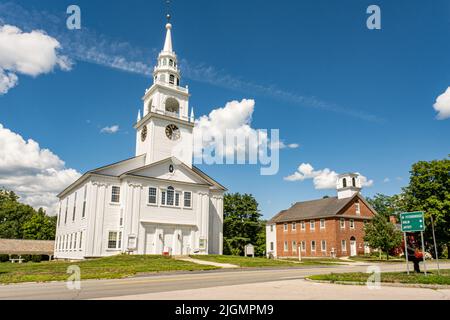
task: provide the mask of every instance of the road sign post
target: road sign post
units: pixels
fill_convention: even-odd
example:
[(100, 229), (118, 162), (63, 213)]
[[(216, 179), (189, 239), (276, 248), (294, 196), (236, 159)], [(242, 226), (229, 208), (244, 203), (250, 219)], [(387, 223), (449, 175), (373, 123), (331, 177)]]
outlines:
[(432, 214), (431, 216), (432, 230), (434, 246), (435, 250), (435, 254), (437, 265), (438, 271), (438, 275), (440, 275), (440, 269), (439, 262), (438, 251), (436, 243), (435, 233), (434, 226), (434, 220)]
[(421, 233), (422, 247), (423, 260), (424, 264), (425, 275), (427, 275), (425, 259), (425, 253), (423, 237), (423, 232), (425, 229), (424, 216), (424, 212), (412, 212), (408, 213), (403, 213), (400, 215), (401, 219), (401, 230), (404, 234), (405, 242), (405, 252), (407, 268), (408, 276), (409, 274), (409, 270), (407, 246), (407, 233), (419, 232)]
[(404, 236), (405, 250), (406, 264), (407, 270), (407, 274), (410, 275), (409, 266), (409, 260), (407, 250), (407, 236), (405, 231)]

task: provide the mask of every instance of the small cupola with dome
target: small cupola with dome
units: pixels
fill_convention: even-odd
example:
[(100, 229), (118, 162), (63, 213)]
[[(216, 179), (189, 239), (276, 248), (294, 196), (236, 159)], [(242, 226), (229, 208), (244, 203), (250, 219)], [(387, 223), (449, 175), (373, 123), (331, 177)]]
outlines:
[(349, 198), (360, 192), (362, 189), (360, 177), (360, 175), (356, 173), (345, 173), (347, 174), (342, 174), (338, 176), (337, 183), (337, 189), (338, 199), (344, 199)]

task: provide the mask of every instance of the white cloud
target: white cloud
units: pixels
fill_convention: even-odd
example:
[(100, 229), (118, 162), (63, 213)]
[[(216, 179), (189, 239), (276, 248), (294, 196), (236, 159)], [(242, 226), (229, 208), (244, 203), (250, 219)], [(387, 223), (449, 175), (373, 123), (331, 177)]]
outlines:
[(103, 133), (110, 134), (114, 134), (118, 132), (120, 128), (119, 127), (118, 125), (115, 125), (111, 126), (102, 128), (100, 132)]
[[(255, 107), (255, 101), (251, 99), (244, 99), (241, 101), (233, 101), (229, 102), (222, 108), (214, 109), (209, 115), (205, 115), (196, 120), (194, 132), (194, 138), (196, 142), (194, 145), (197, 149), (195, 151), (196, 156), (201, 154), (200, 148), (215, 148), (216, 152), (224, 156), (231, 155), (241, 151), (248, 153), (255, 149), (258, 153), (258, 147), (266, 145), (271, 149), (283, 149), (287, 148), (294, 149), (300, 146), (297, 144), (286, 144), (282, 141), (271, 141), (267, 132), (262, 131), (252, 128), (251, 122)], [(226, 139), (227, 134), (245, 139), (234, 144), (226, 144), (224, 151), (217, 147), (217, 136)], [(259, 140), (252, 143), (250, 137), (259, 135)]]
[[(320, 190), (331, 189), (335, 189), (337, 180), (339, 175), (338, 173), (327, 168), (320, 170), (315, 170), (311, 164), (307, 163), (302, 163), (298, 168), (296, 172), (293, 174), (284, 178), (285, 181), (295, 182), (296, 181), (303, 181), (308, 180), (312, 178), (315, 189)], [(373, 184), (373, 180), (369, 180), (364, 176), (360, 175), (361, 183), (363, 187), (371, 187)]]
[(16, 192), (20, 196), (22, 201), (36, 208), (42, 207), (47, 210), (48, 214), (56, 214), (58, 200), (56, 196), (57, 194), (81, 176), (76, 170), (65, 167), (65, 163), (56, 155), (47, 149), (42, 149), (37, 142), (31, 139), (25, 141), (20, 135), (5, 128), (0, 123), (0, 186)]
[(47, 35), (44, 31), (36, 30), (29, 32), (24, 32), (15, 26), (9, 25), (4, 25), (0, 27), (0, 95), (5, 94), (18, 83), (17, 73), (35, 77), (41, 74), (50, 73), (56, 66), (65, 71), (70, 70), (72, 63), (67, 57), (59, 54), (58, 51), (61, 47), (59, 42), (54, 38)]
[(382, 181), (385, 183), (389, 183), (391, 181), (390, 178), (386, 177), (388, 178), (386, 178)]
[(434, 109), (438, 112), (437, 117), (437, 119), (442, 120), (449, 118), (450, 118), (450, 87), (448, 87), (445, 93), (444, 93), (438, 97), (435, 104), (434, 105)]

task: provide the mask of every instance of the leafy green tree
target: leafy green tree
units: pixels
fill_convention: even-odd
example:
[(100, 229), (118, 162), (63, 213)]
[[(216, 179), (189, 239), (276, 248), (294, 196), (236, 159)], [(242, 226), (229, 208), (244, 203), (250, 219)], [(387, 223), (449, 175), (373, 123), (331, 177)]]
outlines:
[(19, 202), (19, 198), (14, 192), (0, 189), (0, 238), (9, 239), (25, 239), (48, 240), (53, 240), (55, 236), (56, 224), (56, 217), (48, 217), (43, 209), (35, 210), (30, 206)]
[(259, 235), (263, 226), (260, 221), (261, 214), (259, 213), (257, 200), (252, 195), (235, 193), (236, 194), (226, 194), (224, 198), (224, 254), (239, 255), (243, 254), (245, 245), (250, 243), (256, 246), (261, 235)]
[(367, 200), (370, 204), (377, 212), (379, 214), (387, 218), (394, 216), (398, 218), (400, 213), (403, 211), (405, 206), (403, 198), (401, 195), (397, 195), (389, 196), (381, 194), (377, 194), (372, 198), (367, 198)]
[(381, 214), (379, 214), (374, 217), (374, 219), (365, 226), (365, 235), (364, 240), (368, 243), (371, 248), (375, 248), (386, 252), (387, 258), (389, 260), (389, 253), (391, 250), (400, 246), (402, 242), (402, 234), (392, 223), (388, 221), (388, 218)]
[(56, 223), (57, 219), (55, 215), (55, 217), (51, 217), (47, 216), (43, 210), (39, 209), (37, 213), (32, 216), (29, 220), (24, 223), (22, 227), (24, 239), (35, 240), (53, 240), (55, 236), (56, 228)]
[(409, 185), (403, 190), (405, 202), (406, 211), (424, 211), (426, 224), (425, 241), (429, 248), (433, 243), (432, 238), (431, 217), (432, 215), (434, 220), (437, 245), (439, 254), (441, 255), (445, 247), (450, 248), (450, 159), (427, 161), (422, 161), (415, 163), (412, 167)]

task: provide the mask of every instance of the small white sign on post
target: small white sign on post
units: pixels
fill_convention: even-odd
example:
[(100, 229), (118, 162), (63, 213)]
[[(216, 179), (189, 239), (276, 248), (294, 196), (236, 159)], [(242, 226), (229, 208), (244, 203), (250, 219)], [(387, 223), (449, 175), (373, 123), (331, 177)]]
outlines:
[(245, 254), (246, 258), (248, 256), (252, 256), (254, 259), (255, 255), (254, 250), (254, 246), (251, 244), (249, 244), (245, 246)]

